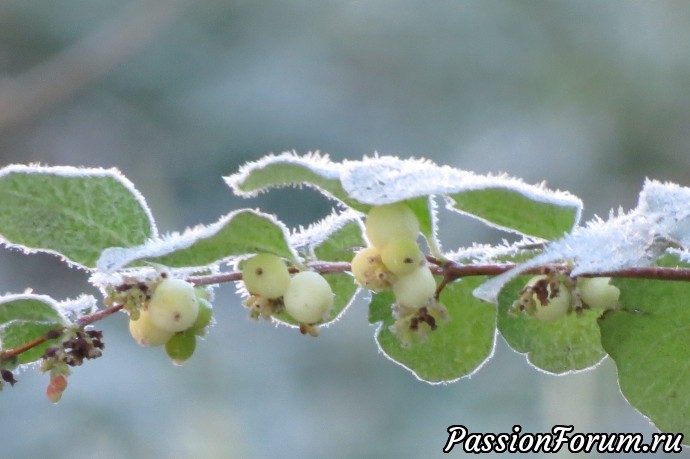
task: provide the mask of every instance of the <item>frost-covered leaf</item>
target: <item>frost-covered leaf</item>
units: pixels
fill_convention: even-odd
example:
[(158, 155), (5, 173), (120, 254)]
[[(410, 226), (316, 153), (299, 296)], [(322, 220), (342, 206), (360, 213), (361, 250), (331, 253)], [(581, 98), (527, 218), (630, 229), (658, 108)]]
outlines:
[(177, 233), (158, 239), (150, 241), (138, 247), (124, 248), (111, 248), (104, 251), (97, 264), (100, 271), (111, 272), (124, 267), (149, 263), (155, 263), (174, 268), (204, 267), (217, 263), (230, 257), (254, 253), (271, 253), (292, 260), (296, 257), (288, 242), (287, 231), (283, 224), (270, 215), (247, 209), (242, 209), (226, 215), (217, 222), (207, 226), (200, 225), (190, 229), (181, 234)]
[(638, 212), (647, 215), (649, 219), (655, 222), (657, 235), (674, 241), (685, 247), (690, 249), (690, 188), (681, 186), (671, 183), (663, 183), (652, 180), (647, 180), (640, 195), (638, 206)]
[[(4, 351), (18, 347), (42, 336), (47, 332), (67, 325), (66, 319), (58, 312), (60, 308), (58, 303), (50, 297), (31, 294), (18, 294), (16, 295), (8, 295), (0, 298), (0, 349)], [(50, 343), (44, 343), (18, 355), (18, 364), (28, 363), (38, 360)]]
[(432, 195), (411, 199), (405, 202), (411, 208), (420, 224), (420, 231), (425, 237), (430, 250), (431, 254), (439, 258), (443, 258), (441, 251), (441, 245), (436, 233), (438, 233), (437, 226), (437, 211), (435, 202)]
[(151, 214), (143, 198), (130, 182), (114, 169), (83, 169), (68, 167), (50, 167), (14, 165), (0, 169), (0, 241), (10, 247), (17, 247), (27, 252), (47, 252), (59, 255), (71, 264), (92, 269), (102, 250), (112, 246), (129, 247), (134, 246), (157, 234)]
[[(648, 181), (636, 208), (626, 213), (611, 214), (607, 221), (597, 218), (590, 221), (584, 226), (579, 227), (563, 238), (549, 244), (543, 253), (522, 264), (515, 269), (491, 279), (476, 290), (475, 295), (487, 301), (494, 302), (503, 285), (524, 271), (558, 261), (566, 261), (572, 263), (572, 275), (605, 273), (632, 267), (651, 266), (669, 247), (683, 225), (684, 206), (688, 206), (687, 201), (679, 202), (672, 209), (672, 200), (684, 198), (684, 190), (674, 185), (660, 185), (656, 182)], [(682, 250), (676, 254), (682, 258)], [(690, 190), (686, 191), (690, 197)]]
[(366, 245), (362, 235), (364, 230), (359, 216), (354, 211), (346, 211), (342, 213), (334, 213), (323, 219), (305, 228), (301, 228), (290, 236), (290, 243), (308, 259), (327, 261), (350, 261), (357, 249)]
[[(565, 192), (552, 191), (540, 186), (532, 186), (506, 176), (484, 176), (446, 166), (439, 166), (426, 159), (401, 159), (390, 156), (378, 156), (357, 161), (345, 161), (340, 164), (331, 162), (327, 157), (313, 154), (300, 157), (291, 152), (276, 156), (270, 156), (245, 166), (236, 174), (226, 177), (226, 181), (238, 195), (251, 196), (271, 187), (290, 185), (304, 185), (313, 187), (355, 209), (366, 212), (371, 206), (394, 203), (406, 200), (410, 201), (435, 195), (448, 195), (450, 209), (465, 213), (506, 230), (549, 239), (557, 238), (574, 227), (579, 220), (582, 204), (579, 199)], [(431, 222), (427, 222), (424, 233), (428, 238), (433, 234)]]
[(284, 153), (280, 155), (270, 155), (263, 158), (258, 161), (246, 164), (235, 174), (225, 177), (225, 181), (237, 195), (251, 197), (261, 192), (271, 188), (283, 186), (307, 186), (317, 189), (330, 198), (338, 200), (353, 208), (360, 210), (366, 210), (369, 206), (363, 206), (359, 203), (350, 199), (342, 187), (340, 179), (341, 165), (330, 161), (327, 155), (321, 155), (316, 153), (299, 156), (293, 153)]
[(478, 218), (488, 224), (510, 231), (547, 239), (553, 239), (572, 229), (579, 220), (582, 204), (579, 199), (567, 193), (548, 190), (542, 186), (532, 186), (505, 176), (484, 176), (446, 166), (441, 167), (426, 159), (401, 159), (389, 156), (378, 156), (357, 161), (346, 161), (340, 164), (331, 162), (328, 157), (312, 154), (301, 157), (289, 152), (278, 156), (270, 156), (245, 166), (236, 174), (225, 178), (237, 195), (252, 196), (271, 187), (291, 185), (305, 185), (319, 189), (326, 195), (364, 213), (372, 206), (406, 201), (418, 217), (422, 231), (434, 255), (441, 256), (435, 228), (435, 211), (432, 195), (446, 195), (449, 209)]
[(571, 314), (553, 322), (545, 322), (521, 313), (514, 314), (508, 313), (517, 297), (518, 293), (529, 279), (528, 277), (520, 277), (507, 284), (499, 296), (498, 313), (498, 328), (502, 336), (515, 351), (525, 354), (529, 362), (536, 367), (549, 373), (560, 374), (592, 367), (602, 360), (606, 355), (601, 345), (600, 335), (597, 319), (601, 312), (592, 310), (583, 311), (581, 315)]
[(568, 193), (549, 190), (542, 186), (528, 185), (519, 180), (505, 176), (480, 175), (446, 166), (439, 166), (430, 161), (421, 159), (402, 159), (384, 156), (355, 161), (345, 162), (342, 179), (343, 187), (350, 197), (360, 202), (375, 205), (383, 204), (430, 195), (447, 195), (449, 203), (448, 209), (462, 212), (505, 230), (548, 239), (553, 239), (572, 229), (579, 221), (582, 205), (579, 199)]
[(445, 254), (445, 258), (464, 264), (482, 264), (513, 263), (524, 262), (541, 253), (545, 245), (541, 239), (524, 238), (516, 242), (510, 242), (504, 239), (502, 243), (496, 245), (482, 244), (474, 244), (468, 247), (460, 248), (456, 250)]
[(690, 434), (690, 350), (688, 343), (690, 316), (690, 283), (673, 281), (635, 280), (616, 280), (616, 284), (621, 290), (620, 302), (624, 309), (608, 312), (599, 320), (603, 347), (616, 363), (621, 391), (629, 402), (663, 431), (683, 434), (687, 439)]
[(579, 219), (581, 208), (576, 203), (565, 200), (558, 200), (553, 196), (545, 197), (524, 186), (517, 186), (513, 189), (506, 187), (502, 187), (497, 184), (492, 187), (487, 187), (479, 189), (470, 189), (447, 195), (448, 208), (477, 217), (490, 224), (507, 230), (551, 240), (559, 238), (572, 229)]
[(429, 333), (427, 342), (413, 342), (409, 348), (402, 347), (399, 340), (388, 328), (395, 322), (390, 308), (394, 299), (391, 293), (375, 294), (370, 305), (369, 321), (373, 323), (382, 322), (378, 327), (376, 337), (380, 350), (390, 359), (412, 372), (419, 379), (432, 383), (452, 382), (464, 376), (472, 375), (492, 354), (495, 342), (496, 314), (495, 306), (479, 301), (471, 295), (472, 290), (484, 279), (476, 277), (449, 284), (443, 291), (440, 299), (447, 309), (450, 317), (450, 321), (440, 324), (436, 330)]
[(362, 160), (343, 162), (342, 185), (349, 196), (363, 203), (374, 205), (388, 204), (414, 198), (436, 194), (445, 194), (452, 185), (453, 180), (466, 180), (474, 175), (470, 172), (459, 170), (446, 166), (440, 167), (428, 159), (402, 159), (391, 156), (378, 156), (374, 157), (366, 157)]

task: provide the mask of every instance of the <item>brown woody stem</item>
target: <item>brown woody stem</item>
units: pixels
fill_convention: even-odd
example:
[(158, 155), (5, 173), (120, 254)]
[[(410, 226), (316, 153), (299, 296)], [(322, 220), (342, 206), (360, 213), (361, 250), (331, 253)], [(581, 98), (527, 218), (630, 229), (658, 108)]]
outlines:
[[(61, 327), (50, 331), (42, 336), (15, 348), (9, 349), (4, 351), (0, 351), (0, 361), (11, 359), (37, 346), (42, 344), (51, 339), (54, 339), (60, 335), (65, 331), (66, 327)], [(77, 320), (77, 325), (81, 327), (87, 326), (108, 316), (122, 309), (125, 306), (118, 304), (96, 312), (94, 313), (83, 316)]]
[[(475, 276), (497, 276), (514, 268), (518, 265), (512, 263), (498, 264), (468, 265), (452, 261), (442, 260), (428, 255), (427, 259), (433, 273), (444, 277), (436, 292), (437, 296), (447, 284), (464, 277)], [(651, 267), (644, 267), (626, 268), (619, 270), (587, 274), (580, 274), (579, 277), (609, 277), (651, 279), (673, 281), (690, 281), (690, 268)], [(55, 337), (64, 332), (65, 328), (60, 328), (49, 332), (38, 338), (17, 347), (0, 352), (0, 361), (11, 359)], [(242, 272), (229, 272), (209, 275), (189, 277), (188, 281), (195, 285), (210, 285), (242, 280)], [(349, 272), (351, 268), (350, 263), (344, 262), (326, 262), (319, 261), (306, 264), (308, 268), (323, 274)], [(103, 319), (122, 309), (124, 305), (118, 304), (82, 317), (77, 320), (77, 325), (83, 327)], [(524, 272), (523, 274), (540, 274), (548, 270), (555, 270), (568, 274), (571, 268), (566, 264), (561, 263), (535, 268)], [(298, 268), (292, 267), (290, 272), (297, 272)]]

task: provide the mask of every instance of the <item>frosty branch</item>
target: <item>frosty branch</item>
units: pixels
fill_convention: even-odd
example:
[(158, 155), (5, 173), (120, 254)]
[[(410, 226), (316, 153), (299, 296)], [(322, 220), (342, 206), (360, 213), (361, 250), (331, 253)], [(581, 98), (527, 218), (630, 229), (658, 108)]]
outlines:
[[(455, 281), (464, 277), (477, 276), (494, 276), (505, 273), (515, 268), (516, 264), (488, 264), (466, 265), (451, 261), (443, 261), (431, 256), (427, 256), (427, 260), (436, 267), (431, 269), (434, 274), (443, 278), (438, 286), (437, 297), (448, 283)], [(671, 281), (690, 281), (690, 268), (671, 268), (670, 267), (646, 267), (630, 268), (593, 274), (582, 273), (578, 277), (598, 277), (648, 279), (653, 279)], [(22, 353), (59, 336), (65, 329), (59, 328), (48, 332), (44, 335), (16, 348), (4, 350), (0, 354), (0, 361), (12, 359)], [(240, 271), (229, 272), (210, 275), (189, 277), (187, 281), (194, 285), (216, 285), (224, 283), (242, 281), (242, 275)], [(321, 261), (308, 263), (307, 268), (322, 274), (343, 273), (352, 271), (350, 263), (342, 262), (326, 262)], [(125, 305), (118, 304), (81, 317), (77, 322), (78, 326), (85, 327), (101, 320), (121, 310)], [(544, 274), (545, 272), (556, 271), (568, 274), (570, 269), (566, 264), (554, 264), (528, 270), (523, 274)], [(293, 267), (290, 272), (298, 272), (298, 269)]]
[[(35, 364), (51, 375), (46, 395), (55, 403), (63, 394), (72, 368), (101, 355), (104, 347), (101, 334), (91, 326), (120, 310), (128, 315), (130, 335), (144, 347), (163, 346), (174, 363), (181, 364), (194, 354), (198, 340), (212, 331), (214, 289), (236, 282), (251, 319), (263, 318), (317, 337), (320, 326), (335, 323), (361, 291), (368, 291), (369, 323), (376, 325), (376, 341), (382, 354), (430, 384), (452, 382), (472, 374), (492, 355), (497, 334), (539, 370), (558, 375), (591, 368), (609, 355), (618, 366), (620, 387), (629, 401), (663, 430), (690, 434), (690, 382), (683, 376), (689, 357), (685, 334), (690, 318), (690, 282), (690, 272), (690, 188), (647, 180), (635, 208), (581, 224), (582, 202), (572, 194), (531, 185), (503, 175), (481, 175), (422, 160), (379, 157), (336, 163), (319, 154), (265, 156), (223, 179), (234, 194), (248, 198), (276, 187), (310, 186), (338, 204), (332, 215), (309, 226), (289, 229), (274, 216), (253, 209), (233, 209), (213, 223), (161, 236), (143, 195), (116, 170), (14, 165), (0, 169), (0, 243), (29, 254), (40, 251), (60, 256), (70, 267), (79, 268), (104, 297), (100, 302), (90, 295), (63, 301), (32, 293), (8, 294), (0, 298), (0, 383), (15, 384), (14, 373)], [(444, 250), (436, 228), (449, 213), (471, 218), (507, 232), (504, 242)], [(643, 371), (653, 366), (663, 375)]]

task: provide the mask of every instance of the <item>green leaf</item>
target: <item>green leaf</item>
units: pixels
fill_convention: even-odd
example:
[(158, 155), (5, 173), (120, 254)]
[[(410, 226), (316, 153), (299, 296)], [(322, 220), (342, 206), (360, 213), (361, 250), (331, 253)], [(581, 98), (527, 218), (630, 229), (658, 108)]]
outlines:
[(624, 309), (608, 312), (599, 321), (603, 347), (615, 362), (618, 370), (619, 385), (624, 396), (634, 407), (646, 416), (662, 431), (683, 434), (687, 440), (690, 435), (690, 349), (688, 345), (688, 325), (690, 321), (690, 284), (686, 282), (643, 280), (618, 280), (614, 282), (621, 290), (620, 302)]
[(305, 185), (316, 189), (332, 199), (338, 200), (355, 209), (366, 211), (369, 207), (349, 198), (340, 181), (340, 165), (329, 160), (327, 156), (321, 156), (316, 153), (300, 157), (290, 153), (285, 153), (278, 156), (267, 156), (256, 162), (247, 164), (236, 173), (225, 178), (226, 183), (230, 186), (237, 195), (250, 197), (271, 188), (286, 186), (300, 186)]
[(115, 169), (82, 169), (67, 167), (47, 167), (14, 165), (0, 169), (0, 239), (7, 246), (19, 248), (27, 252), (39, 251), (52, 253), (62, 256), (69, 263), (86, 268), (93, 268), (102, 250), (114, 246), (129, 247), (142, 243), (157, 232), (151, 215), (143, 198), (128, 180)]
[(287, 229), (272, 216), (247, 209), (233, 212), (223, 217), (217, 222), (208, 226), (198, 226), (188, 230), (182, 234), (174, 234), (164, 239), (154, 240), (135, 248), (113, 248), (105, 250), (96, 264), (101, 271), (113, 271), (126, 266), (141, 265), (147, 263), (155, 263), (175, 268), (190, 267), (205, 267), (230, 257), (253, 253), (270, 253), (295, 261), (295, 254), (288, 243)]
[(441, 167), (425, 159), (401, 159), (389, 156), (366, 158), (360, 161), (331, 162), (327, 157), (312, 154), (300, 157), (291, 152), (276, 156), (270, 156), (246, 165), (237, 174), (224, 178), (237, 195), (252, 196), (271, 187), (291, 185), (306, 185), (318, 189), (326, 195), (362, 212), (366, 212), (372, 206), (406, 201), (418, 216), (422, 230), (434, 255), (440, 257), (441, 253), (435, 230), (435, 211), (431, 197), (435, 195), (447, 196), (449, 209), (467, 214), (505, 230), (547, 239), (559, 238), (574, 227), (579, 220), (582, 204), (579, 199), (567, 193), (551, 191), (541, 186), (530, 186), (516, 179), (502, 176), (484, 176), (446, 166)]
[[(5, 350), (16, 348), (43, 336), (47, 332), (67, 325), (66, 321), (56, 309), (56, 302), (47, 296), (26, 294), (24, 295), (8, 295), (0, 300), (0, 349)], [(45, 349), (52, 343), (46, 342), (20, 354), (17, 363), (22, 364), (33, 362), (41, 358)]]
[(505, 176), (482, 175), (445, 166), (439, 166), (430, 161), (422, 159), (400, 159), (395, 157), (383, 156), (344, 163), (341, 178), (341, 182), (349, 197), (363, 203), (377, 205), (411, 199), (424, 196), (441, 195), (447, 196), (449, 209), (466, 213), (487, 223), (509, 231), (550, 239), (558, 238), (573, 228), (579, 220), (582, 204), (579, 199), (568, 193), (549, 190), (542, 186), (530, 186), (519, 180)]
[(544, 199), (538, 195), (527, 193), (519, 188), (514, 189), (498, 186), (487, 186), (486, 188), (465, 190), (448, 195), (448, 208), (454, 210), (472, 215), (486, 222), (504, 229), (549, 240), (560, 238), (578, 223), (581, 207), (570, 201), (560, 202), (554, 199)]
[(478, 276), (450, 284), (443, 290), (440, 300), (447, 308), (451, 320), (440, 324), (437, 329), (431, 332), (425, 342), (416, 341), (408, 348), (402, 347), (398, 338), (388, 329), (395, 321), (390, 308), (393, 299), (391, 293), (375, 294), (370, 305), (369, 319), (372, 323), (381, 322), (376, 334), (376, 339), (382, 352), (390, 359), (409, 370), (420, 379), (432, 383), (450, 382), (471, 374), (480, 367), (493, 351), (495, 341), (496, 313), (494, 305), (480, 301), (472, 296), (472, 290), (485, 279)]
[(373, 293), (369, 308), (369, 314), (368, 319), (370, 324), (375, 324), (381, 322), (388, 322), (388, 326), (393, 323), (393, 318), (391, 308), (392, 305), (395, 301), (395, 297), (393, 293), (389, 291), (383, 291), (385, 292)]
[(426, 239), (429, 248), (432, 255), (440, 259), (444, 258), (440, 247), (440, 242), (437, 237), (437, 214), (435, 204), (432, 196), (425, 196), (411, 199), (405, 201), (407, 205), (411, 208), (420, 224), (420, 230)]
[(559, 374), (585, 369), (594, 366), (604, 358), (606, 354), (602, 348), (597, 320), (602, 311), (589, 310), (583, 311), (581, 315), (571, 314), (552, 322), (545, 322), (521, 313), (508, 313), (513, 303), (518, 297), (518, 293), (531, 277), (521, 276), (507, 284), (501, 292), (498, 299), (498, 329), (511, 348), (520, 353), (527, 354), (528, 361), (537, 368), (550, 373)]
[(341, 227), (330, 233), (328, 237), (313, 248), (314, 254), (317, 260), (336, 261), (343, 261), (350, 262), (354, 255), (356, 249), (366, 245), (362, 235), (362, 228), (358, 222), (354, 220), (350, 220)]

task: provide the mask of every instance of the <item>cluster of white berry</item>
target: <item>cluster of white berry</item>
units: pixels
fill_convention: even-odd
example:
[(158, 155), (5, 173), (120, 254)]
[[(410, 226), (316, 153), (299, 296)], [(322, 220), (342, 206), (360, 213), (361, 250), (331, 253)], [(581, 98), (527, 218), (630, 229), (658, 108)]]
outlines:
[(251, 295), (245, 302), (246, 307), (250, 308), (252, 317), (257, 318), (261, 316), (267, 319), (284, 309), (292, 318), (299, 322), (301, 331), (316, 336), (318, 332), (318, 323), (324, 320), (334, 303), (334, 295), (330, 286), (323, 276), (313, 271), (301, 271), (291, 276), (287, 266), (281, 258), (273, 254), (263, 253), (254, 256), (243, 263), (241, 267), (243, 281), (247, 290)]
[[(436, 281), (417, 242), (420, 226), (416, 216), (406, 204), (401, 203), (372, 207), (365, 220), (366, 236), (371, 245), (357, 252), (352, 260), (351, 272), (359, 285), (375, 292), (392, 291), (395, 297), (393, 311), (396, 320), (390, 328), (404, 346), (410, 345), (413, 336), (425, 339), (428, 332), (435, 329), (440, 320), (447, 320), (447, 311), (436, 297)], [(178, 365), (190, 358), (195, 349), (197, 336), (203, 336), (212, 319), (212, 309), (205, 291), (183, 280), (164, 276), (150, 286), (140, 282), (126, 286), (125, 300), (130, 316), (129, 328), (132, 336), (141, 346), (157, 346), (165, 344), (168, 355)], [(250, 309), (252, 318), (270, 318), (284, 311), (299, 323), (301, 332), (318, 336), (318, 325), (326, 318), (334, 303), (334, 292), (323, 276), (313, 271), (299, 271), (292, 276), (283, 258), (263, 252), (246, 260), (241, 265), (242, 280), (250, 295), (244, 304)], [(555, 321), (571, 312), (597, 308), (604, 310), (614, 308), (618, 305), (619, 289), (609, 283), (610, 278), (579, 278), (574, 280), (557, 271), (531, 278), (512, 307), (514, 311), (522, 311), (543, 321)]]
[(206, 291), (202, 289), (197, 289), (191, 284), (181, 279), (170, 278), (166, 276), (155, 286), (149, 300), (144, 302), (138, 310), (138, 314), (131, 314), (129, 324), (129, 329), (132, 336), (139, 345), (147, 347), (165, 345), (166, 351), (175, 364), (182, 364), (192, 356), (196, 347), (196, 337), (205, 335), (205, 331), (212, 321), (212, 306), (208, 300)]
[(546, 322), (553, 322), (573, 312), (578, 312), (584, 309), (594, 309), (605, 310), (617, 308), (620, 292), (616, 286), (610, 284), (610, 277), (580, 277), (574, 280), (560, 273), (555, 272), (533, 277), (520, 292), (519, 297), (513, 305), (513, 310), (523, 311), (529, 315)]
[(402, 345), (409, 345), (413, 332), (423, 338), (428, 331), (435, 329), (437, 320), (447, 318), (446, 309), (435, 299), (436, 281), (417, 242), (420, 229), (418, 220), (410, 208), (404, 202), (373, 207), (370, 211), (365, 221), (366, 236), (372, 246), (360, 250), (354, 257), (351, 264), (352, 272), (358, 284), (375, 292), (392, 290), (396, 300), (394, 311), (397, 319), (391, 330), (400, 338)]

